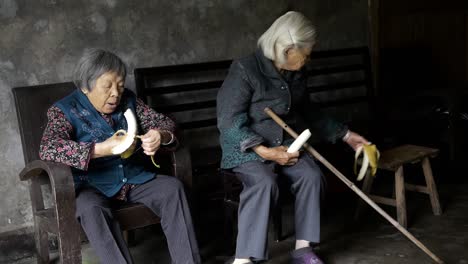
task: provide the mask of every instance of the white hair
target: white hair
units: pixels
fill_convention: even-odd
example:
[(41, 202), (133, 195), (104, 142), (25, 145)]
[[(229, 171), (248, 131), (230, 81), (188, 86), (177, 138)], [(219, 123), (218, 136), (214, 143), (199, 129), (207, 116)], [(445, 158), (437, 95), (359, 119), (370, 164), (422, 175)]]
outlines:
[(293, 11), (289, 11), (274, 21), (274, 22), (270, 27), (259, 39), (257, 43), (258, 47), (263, 51), (264, 56), (273, 61), (277, 61), (281, 63), (284, 63), (286, 59), (286, 50), (292, 48), (296, 48), (300, 49), (305, 48), (310, 48), (315, 44), (316, 38), (316, 31), (315, 27), (310, 20), (306, 18), (303, 14)]

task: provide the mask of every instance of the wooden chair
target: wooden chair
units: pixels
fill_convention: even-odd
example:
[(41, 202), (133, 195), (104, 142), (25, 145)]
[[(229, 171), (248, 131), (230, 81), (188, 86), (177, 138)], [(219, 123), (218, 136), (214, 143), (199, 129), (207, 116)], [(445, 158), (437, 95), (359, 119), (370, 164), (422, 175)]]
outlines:
[[(86, 237), (75, 217), (75, 194), (73, 178), (69, 167), (63, 164), (39, 160), (38, 156), (40, 140), (47, 121), (46, 112), (49, 107), (59, 99), (64, 97), (76, 88), (73, 83), (59, 83), (53, 84), (13, 88), (25, 162), (25, 168), (20, 172), (19, 176), (22, 181), (29, 181), (29, 188), (35, 227), (35, 232), (37, 263), (49, 263), (49, 245), (48, 241), (49, 233), (56, 235), (58, 240), (58, 251), (61, 263), (81, 263), (81, 242)], [(141, 204), (129, 204), (117, 209), (113, 213), (124, 231), (159, 223), (160, 219), (148, 208)], [(167, 154), (170, 162), (165, 168), (170, 168), (170, 174), (174, 175), (183, 181), (187, 187), (191, 186), (191, 173), (187, 174), (191, 167), (186, 167), (184, 154), (186, 150), (182, 149)], [(50, 186), (52, 205), (46, 206), (42, 188), (45, 184)]]
[[(442, 210), (440, 205), (439, 198), (435, 182), (433, 176), (429, 158), (436, 157), (440, 150), (421, 146), (411, 145), (402, 145), (382, 152), (378, 165), (378, 169), (394, 172), (395, 180), (395, 198), (389, 198), (377, 195), (370, 195), (374, 177), (367, 175), (365, 178), (362, 189), (374, 202), (388, 205), (396, 207), (398, 221), (403, 227), (407, 228), (406, 190), (424, 193), (429, 195), (434, 215), (441, 215)], [(406, 183), (403, 169), (404, 165), (412, 164), (420, 162), (426, 182), (426, 186)], [(356, 214), (358, 218), (364, 203), (360, 201)]]

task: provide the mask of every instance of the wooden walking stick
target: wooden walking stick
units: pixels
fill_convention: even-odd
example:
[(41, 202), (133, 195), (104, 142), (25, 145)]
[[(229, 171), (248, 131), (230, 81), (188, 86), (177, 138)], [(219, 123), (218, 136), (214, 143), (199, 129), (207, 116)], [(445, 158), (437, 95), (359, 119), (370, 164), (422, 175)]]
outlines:
[[(347, 178), (322, 156), (311, 146), (307, 142), (303, 146), (306, 150), (324, 165), (331, 171), (352, 190), (387, 220), (409, 239), (428, 255), (437, 263), (445, 263), (440, 259), (434, 254), (423, 244), (415, 237), (382, 209)], [(263, 110), (268, 115), (279, 125), (294, 138), (298, 138), (298, 134), (292, 129), (278, 116), (268, 107)]]

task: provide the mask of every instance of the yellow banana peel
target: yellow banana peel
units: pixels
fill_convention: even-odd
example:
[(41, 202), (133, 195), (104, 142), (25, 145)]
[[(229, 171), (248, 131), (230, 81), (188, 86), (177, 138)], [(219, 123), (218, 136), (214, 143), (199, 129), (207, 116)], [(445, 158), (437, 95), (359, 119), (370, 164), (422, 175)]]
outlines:
[(136, 147), (136, 140), (134, 140), (131, 146), (121, 154), (120, 155), (122, 159), (126, 159), (130, 157), (134, 152)]
[[(370, 164), (370, 175), (375, 176), (377, 170), (378, 162), (380, 157), (380, 153), (377, 148), (375, 144), (370, 144), (368, 145), (364, 145), (360, 147), (356, 150), (355, 157), (354, 168), (354, 172), (358, 175), (357, 180), (359, 181), (363, 179), (366, 173), (369, 166)], [(359, 175), (357, 171), (358, 161), (359, 157), (362, 153), (363, 156), (361, 166), (359, 173)]]

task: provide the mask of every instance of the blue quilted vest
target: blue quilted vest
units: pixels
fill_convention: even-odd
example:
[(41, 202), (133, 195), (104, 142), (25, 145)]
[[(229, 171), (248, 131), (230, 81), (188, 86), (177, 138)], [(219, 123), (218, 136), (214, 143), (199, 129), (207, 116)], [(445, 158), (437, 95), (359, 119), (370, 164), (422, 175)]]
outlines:
[[(102, 142), (113, 135), (117, 130), (122, 129), (127, 130), (127, 125), (123, 113), (130, 107), (136, 115), (136, 97), (134, 93), (126, 89), (123, 94), (119, 106), (112, 115), (113, 125), (108, 124), (83, 93), (78, 89), (66, 97), (54, 104), (61, 109), (74, 129), (72, 139), (78, 142), (93, 142), (97, 143)], [(75, 189), (88, 185), (95, 187), (108, 197), (111, 197), (119, 191), (125, 183), (134, 184), (141, 184), (153, 178), (155, 174), (145, 164), (140, 150), (128, 159), (121, 159), (119, 155), (112, 156), (93, 159), (90, 160), (87, 171), (72, 168), (75, 185)]]

